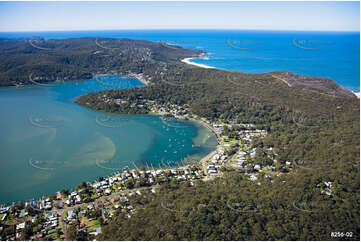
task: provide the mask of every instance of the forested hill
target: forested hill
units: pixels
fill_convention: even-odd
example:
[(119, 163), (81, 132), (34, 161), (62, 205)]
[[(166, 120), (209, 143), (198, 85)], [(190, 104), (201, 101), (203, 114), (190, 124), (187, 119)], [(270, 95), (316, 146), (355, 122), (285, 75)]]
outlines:
[[(360, 101), (350, 92), (329, 79), (303, 76), (288, 72), (277, 72), (262, 74), (251, 74), (213, 69), (206, 69), (180, 64), (164, 72), (164, 76), (146, 87), (124, 90), (111, 90), (84, 95), (78, 98), (77, 102), (88, 107), (109, 112), (124, 113), (147, 113), (146, 100), (164, 106), (175, 104), (188, 107), (192, 114), (196, 114), (213, 122), (238, 123), (251, 123), (262, 129), (267, 130), (268, 136), (254, 144), (260, 150), (255, 158), (262, 164), (267, 160), (265, 149), (273, 146), (279, 164), (292, 164), (271, 182), (264, 177), (257, 183), (249, 181), (243, 174), (232, 170), (226, 170), (223, 177), (210, 182), (199, 182), (192, 188), (185, 184), (173, 183), (162, 185), (159, 193), (138, 199), (137, 204), (138, 209), (131, 219), (126, 218), (120, 213), (116, 213), (113, 219), (105, 226), (102, 234), (97, 237), (101, 240), (359, 240), (360, 223), (359, 218), (360, 137)], [(331, 181), (335, 188), (335, 193), (329, 197), (321, 193), (318, 186), (325, 181)], [(339, 230), (352, 232), (352, 238), (331, 237), (331, 233)], [(304, 168), (296, 165), (299, 159), (309, 165), (313, 164), (312, 168)], [(252, 210), (233, 209), (231, 204), (239, 204)], [(170, 205), (171, 209), (163, 204)]]
[[(223, 177), (209, 182), (197, 182), (193, 188), (184, 183), (172, 182), (161, 185), (159, 193), (136, 197), (137, 212), (129, 219), (119, 211), (106, 223), (97, 239), (102, 240), (359, 240), (360, 220), (360, 188), (360, 142), (360, 109), (359, 100), (353, 95), (328, 80), (293, 75), (291, 80), (280, 73), (272, 73), (260, 75), (251, 75), (243, 73), (184, 66), (165, 73), (164, 79), (146, 87), (124, 90), (110, 90), (81, 96), (77, 101), (85, 106), (109, 112), (126, 113), (148, 113), (143, 100), (149, 100), (160, 105), (169, 105), (176, 104), (189, 107), (191, 112), (214, 122), (220, 121), (231, 123), (251, 123), (262, 129), (267, 130), (268, 135), (254, 144), (259, 151), (256, 158), (262, 165), (267, 159), (266, 149), (271, 146), (278, 155), (277, 160), (279, 164), (292, 164), (271, 181), (262, 175), (257, 182), (252, 182), (240, 172), (227, 168), (223, 173)], [(319, 186), (327, 181), (331, 181), (335, 189), (331, 197), (321, 193)], [(332, 232), (341, 230), (351, 232), (352, 237), (331, 237)], [(299, 160), (305, 161), (306, 167), (296, 165)], [(318, 82), (314, 87), (307, 82)], [(125, 101), (117, 105), (114, 100)]]
[[(314, 116), (325, 115), (331, 116), (350, 108), (350, 104), (357, 105), (359, 101), (353, 93), (344, 89), (330, 79), (306, 77), (294, 74), (292, 81), (282, 76), (284, 72), (261, 74), (249, 74), (231, 71), (212, 69), (207, 69), (184, 65), (178, 65), (177, 67), (164, 72), (163, 77), (150, 85), (145, 87), (128, 90), (110, 90), (97, 93), (86, 94), (78, 99), (79, 103), (95, 109), (121, 113), (138, 113), (143, 111), (136, 107), (130, 108), (131, 103), (119, 105), (114, 102), (115, 99), (126, 99), (132, 101), (139, 99), (147, 99), (161, 103), (159, 104), (170, 103), (181, 105), (189, 105), (193, 113), (211, 120), (215, 120), (219, 118), (227, 120), (244, 120), (247, 115), (254, 121), (260, 114), (253, 117), (249, 116), (250, 112), (265, 112), (265, 110), (288, 111), (298, 115)], [(111, 101), (104, 102), (104, 95)]]
[[(266, 138), (255, 140), (251, 147), (257, 147), (256, 162), (263, 165), (269, 160), (266, 150), (272, 147), (276, 155), (277, 166), (288, 167), (274, 175), (272, 182), (261, 171), (257, 182), (252, 182), (242, 172), (229, 168), (224, 169), (222, 177), (206, 182), (200, 181), (191, 186), (184, 182), (170, 181), (159, 186), (156, 194), (148, 193), (144, 196), (134, 196), (136, 213), (126, 218), (121, 210), (115, 210), (111, 220), (102, 226), (102, 233), (97, 236), (97, 240), (360, 240), (360, 219), (360, 102), (350, 91), (342, 88), (330, 79), (303, 76), (284, 71), (261, 74), (248, 74), (239, 72), (195, 67), (179, 62), (182, 58), (199, 55), (200, 51), (186, 50), (179, 47), (145, 41), (110, 39), (85, 38), (65, 40), (1, 40), (1, 65), (0, 84), (13, 85), (21, 80), (26, 84), (30, 84), (28, 76), (33, 75), (38, 82), (59, 80), (86, 79), (98, 73), (142, 73), (150, 82), (149, 86), (124, 90), (111, 90), (83, 95), (76, 101), (82, 105), (107, 112), (124, 113), (149, 113), (148, 104), (162, 106), (176, 105), (189, 108), (190, 112), (215, 123), (220, 121), (227, 124), (254, 124), (259, 128), (267, 131)], [(320, 186), (326, 182), (332, 182), (332, 195), (322, 194)], [(350, 237), (333, 237), (332, 232), (349, 232)], [(303, 161), (302, 166), (295, 161)]]
[(157, 78), (163, 72), (170, 68), (175, 62), (187, 57), (196, 56), (204, 52), (197, 50), (190, 50), (175, 46), (170, 46), (160, 42), (152, 42), (144, 40), (100, 38), (86, 38), (56, 39), (44, 40), (40, 38), (30, 38), (28, 39), (0, 39), (0, 86), (8, 86), (28, 84), (34, 84), (33, 81), (42, 83), (47, 82), (77, 80), (83, 80), (91, 78), (98, 73), (105, 74), (126, 74), (130, 72), (149, 74)]

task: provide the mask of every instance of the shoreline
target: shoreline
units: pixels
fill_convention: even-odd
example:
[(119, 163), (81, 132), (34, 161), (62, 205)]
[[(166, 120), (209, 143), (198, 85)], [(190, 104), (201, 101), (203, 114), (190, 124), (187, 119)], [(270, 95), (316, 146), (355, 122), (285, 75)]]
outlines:
[(214, 67), (203, 64), (200, 64), (192, 62), (190, 61), (193, 59), (204, 59), (206, 58), (198, 57), (192, 57), (188, 58), (185, 58), (181, 60), (184, 63), (195, 66), (202, 68), (211, 69), (217, 69)]
[(360, 99), (360, 96), (361, 92), (355, 92), (351, 90), (352, 93), (359, 99)]
[[(194, 122), (202, 126), (211, 132), (215, 137), (217, 142), (217, 146), (215, 146), (215, 149), (204, 155), (205, 156), (200, 157), (198, 161), (193, 163), (183, 163), (184, 159), (181, 159), (175, 162), (179, 165), (172, 166), (168, 165), (168, 167), (152, 167), (151, 171), (160, 171), (158, 170), (164, 171), (174, 169), (186, 169), (190, 167), (190, 166), (194, 166), (198, 163), (200, 167), (203, 167), (204, 163), (205, 162), (210, 159), (213, 155), (215, 155), (217, 151), (221, 146), (219, 142), (218, 136), (211, 126), (202, 120), (197, 118), (189, 118), (189, 122)], [(16, 204), (20, 202), (28, 202), (34, 200), (38, 200), (43, 199), (52, 195), (56, 194), (56, 191), (55, 193), (51, 193), (43, 195), (39, 197), (35, 197), (31, 199), (27, 199), (15, 201), (7, 202), (0, 203), (0, 207), (3, 206), (11, 206), (12, 204)], [(147, 115), (164, 116), (168, 113), (157, 112), (153, 112), (153, 113), (144, 114)], [(112, 177), (119, 172), (123, 170), (121, 169), (120, 169), (115, 172), (113, 170), (112, 173), (105, 177)], [(181, 120), (186, 120), (183, 118), (178, 116), (174, 116), (174, 118)], [(68, 187), (65, 189), (74, 190), (75, 190), (75, 187)], [(129, 169), (129, 171), (132, 171), (137, 169)], [(92, 184), (93, 184), (93, 182), (85, 181)], [(31, 163), (31, 159), (30, 158), (29, 163)], [(95, 110), (98, 111), (100, 110)]]
[[(201, 56), (197, 57), (191, 57), (182, 59), (181, 62), (191, 65), (196, 66), (202, 68), (209, 69), (213, 69), (222, 70), (222, 69), (215, 67), (204, 64), (200, 64), (192, 62), (190, 61), (193, 59), (205, 59), (207, 60), (209, 58)], [(346, 89), (351, 92), (359, 99), (360, 99), (361, 94), (360, 90), (359, 92), (356, 92), (350, 89), (344, 87), (337, 83), (337, 85)], [(231, 71), (235, 71), (233, 70), (228, 70)]]
[(140, 74), (131, 73), (127, 75), (127, 76), (138, 79), (138, 80), (144, 84), (145, 86), (149, 86), (150, 84), (150, 82), (145, 78), (144, 78), (142, 73)]
[[(222, 70), (222, 69), (215, 67), (203, 64), (201, 64), (195, 63), (190, 61), (193, 59), (209, 59), (206, 57), (201, 56), (197, 57), (191, 57), (182, 59), (181, 62), (191, 65), (196, 66), (201, 68), (210, 69)], [(133, 73), (125, 74), (118, 73), (116, 74), (112, 73), (114, 74), (99, 74), (102, 75), (116, 75), (125, 76), (138, 79), (141, 82), (146, 86), (148, 86), (152, 84), (151, 82), (146, 79), (143, 75), (143, 73), (137, 74)], [(1, 89), (12, 88), (16, 88), (29, 87), (40, 86), (38, 85), (25, 84), (21, 85), (18, 85), (0, 86), (0, 91)], [(86, 81), (90, 80), (95, 77), (93, 76), (91, 79), (77, 80), (61, 81), (63, 82), (56, 81), (49, 83), (49, 85), (63, 83), (71, 82)], [(352, 89), (346, 88), (337, 83), (340, 87), (344, 88), (349, 91), (353, 93), (356, 97), (356, 98), (360, 99), (361, 95), (360, 91), (356, 92)], [(233, 70), (228, 70), (231, 71), (235, 71)]]

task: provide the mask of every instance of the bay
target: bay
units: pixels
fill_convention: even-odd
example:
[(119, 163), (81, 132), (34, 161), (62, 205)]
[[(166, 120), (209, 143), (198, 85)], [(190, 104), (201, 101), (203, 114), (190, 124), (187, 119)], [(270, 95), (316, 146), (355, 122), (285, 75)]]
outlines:
[(74, 103), (76, 97), (86, 93), (115, 88), (132, 88), (144, 86), (138, 79), (121, 76), (107, 75), (102, 77), (101, 83), (95, 79), (84, 81), (53, 84), (46, 86), (30, 86), (18, 88), (0, 88), (0, 111), (2, 115), (0, 122), (0, 165), (0, 203), (8, 203), (21, 200), (27, 200), (56, 192), (64, 188), (71, 188), (83, 181), (93, 181), (100, 176), (107, 176), (124, 168), (137, 169), (144, 167), (164, 168), (183, 165), (178, 161), (186, 159), (189, 163), (198, 160), (213, 150), (217, 146), (215, 137), (204, 127), (194, 122), (173, 119), (165, 121), (156, 115), (124, 115), (103, 113), (86, 108)]

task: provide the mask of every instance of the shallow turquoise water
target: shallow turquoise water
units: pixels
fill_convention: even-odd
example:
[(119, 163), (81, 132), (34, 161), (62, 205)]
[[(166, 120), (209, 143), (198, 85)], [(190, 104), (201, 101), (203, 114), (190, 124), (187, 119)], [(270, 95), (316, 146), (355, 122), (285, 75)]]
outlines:
[(3, 115), (0, 121), (0, 160), (1, 164), (0, 175), (0, 203), (6, 203), (14, 201), (30, 199), (53, 193), (62, 189), (74, 187), (82, 181), (94, 181), (97, 177), (109, 175), (127, 166), (131, 168), (176, 166), (178, 161), (188, 156), (189, 160), (201, 158), (215, 148), (216, 141), (213, 135), (205, 128), (194, 122), (175, 120), (163, 121), (160, 116), (150, 115), (111, 115), (88, 109), (74, 103), (75, 98), (81, 94), (98, 90), (111, 89), (113, 84), (117, 83), (117, 88), (130, 88), (144, 85), (139, 80), (132, 78), (122, 78), (118, 76), (104, 76), (102, 81), (111, 85), (103, 85), (93, 79), (81, 82), (72, 82), (47, 86), (35, 86), (19, 88), (6, 88), (0, 89), (0, 110)]

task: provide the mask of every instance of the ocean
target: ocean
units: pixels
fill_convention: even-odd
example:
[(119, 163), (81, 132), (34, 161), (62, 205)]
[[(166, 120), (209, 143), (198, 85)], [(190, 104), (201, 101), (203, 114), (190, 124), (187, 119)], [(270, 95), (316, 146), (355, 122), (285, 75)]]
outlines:
[(122, 30), (102, 31), (76, 31), (44, 32), (0, 33), (0, 38), (16, 38), (40, 36), (46, 39), (90, 37), (104, 37), (144, 39), (152, 41), (163, 41), (167, 43), (181, 46), (185, 48), (200, 49), (208, 52), (207, 59), (191, 60), (194, 62), (211, 66), (222, 69), (251, 73), (264, 73), (274, 71), (291, 71), (299, 74), (322, 77), (329, 77), (340, 85), (355, 92), (360, 92), (360, 32), (331, 32), (297, 31), (215, 30)]

